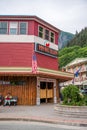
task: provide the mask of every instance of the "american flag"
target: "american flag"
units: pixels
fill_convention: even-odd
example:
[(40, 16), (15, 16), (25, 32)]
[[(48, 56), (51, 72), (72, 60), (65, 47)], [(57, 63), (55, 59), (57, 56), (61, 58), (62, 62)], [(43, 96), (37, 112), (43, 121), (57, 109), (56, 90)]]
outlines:
[(81, 68), (81, 67), (74, 73), (75, 78), (76, 76), (77, 78), (80, 72)]
[(32, 60), (32, 73), (37, 73), (37, 59), (35, 53), (33, 53)]

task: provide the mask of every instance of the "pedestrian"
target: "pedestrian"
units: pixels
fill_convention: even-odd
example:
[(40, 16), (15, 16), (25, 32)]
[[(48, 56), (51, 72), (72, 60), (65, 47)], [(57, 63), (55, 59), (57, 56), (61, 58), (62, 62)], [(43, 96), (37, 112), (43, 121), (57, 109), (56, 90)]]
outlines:
[(5, 96), (4, 105), (5, 107), (8, 103), (9, 107), (11, 105), (11, 101), (12, 97), (10, 93), (9, 93)]

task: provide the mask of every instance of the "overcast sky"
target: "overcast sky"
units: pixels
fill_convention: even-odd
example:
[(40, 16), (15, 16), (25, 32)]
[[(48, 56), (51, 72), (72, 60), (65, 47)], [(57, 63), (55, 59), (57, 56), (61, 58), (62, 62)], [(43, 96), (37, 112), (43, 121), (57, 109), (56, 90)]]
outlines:
[(87, 27), (87, 0), (0, 0), (0, 15), (35, 15), (50, 23), (51, 24), (64, 31), (73, 33), (75, 34), (77, 29), (78, 32), (81, 31), (82, 28)]

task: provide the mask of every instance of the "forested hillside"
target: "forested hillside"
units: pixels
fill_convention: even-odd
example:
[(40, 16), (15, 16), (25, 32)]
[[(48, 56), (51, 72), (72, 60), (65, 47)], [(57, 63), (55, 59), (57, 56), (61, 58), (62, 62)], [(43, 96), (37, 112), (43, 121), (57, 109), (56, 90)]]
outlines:
[(87, 26), (84, 30), (83, 28), (80, 33), (76, 32), (76, 34), (74, 38), (70, 41), (68, 42), (67, 47), (74, 46), (72, 45), (77, 45), (83, 47), (87, 46)]
[(76, 58), (82, 58), (87, 57), (87, 28), (85, 28), (85, 29), (81, 31), (81, 32), (76, 34), (75, 38), (72, 40), (70, 40), (72, 41), (68, 43), (67, 47), (63, 48), (64, 49), (59, 50), (59, 54), (58, 55), (60, 67), (61, 68), (66, 65), (70, 62)]

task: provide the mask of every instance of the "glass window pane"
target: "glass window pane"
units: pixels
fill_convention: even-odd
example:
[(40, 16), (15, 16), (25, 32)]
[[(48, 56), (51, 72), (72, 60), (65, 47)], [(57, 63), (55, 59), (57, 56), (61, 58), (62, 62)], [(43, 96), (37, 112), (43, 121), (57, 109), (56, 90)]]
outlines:
[(20, 23), (20, 28), (26, 28), (26, 23)]
[(20, 25), (20, 34), (26, 34), (26, 29), (27, 23), (21, 22)]
[(7, 34), (7, 22), (0, 22), (0, 34)]
[(21, 27), (20, 32), (20, 34), (26, 34), (26, 29), (22, 29)]
[(45, 30), (45, 34), (48, 35), (49, 35), (49, 31), (47, 30)]
[(10, 22), (10, 28), (17, 28), (18, 27), (18, 23), (16, 22)]
[(51, 32), (50, 36), (50, 40), (53, 44), (54, 42), (54, 34), (55, 33)]
[(39, 37), (43, 38), (43, 29), (40, 25), (39, 28)]
[(54, 33), (51, 32), (51, 37), (54, 37)]
[(0, 29), (0, 34), (7, 34), (7, 29)]
[(10, 22), (9, 30), (9, 34), (17, 34), (18, 30), (18, 23), (16, 22)]
[(48, 40), (49, 40), (49, 30), (45, 30), (45, 39)]
[(17, 34), (17, 29), (15, 29), (11, 28), (9, 33), (12, 34)]
[(39, 27), (39, 31), (43, 32), (43, 28), (41, 27)]

